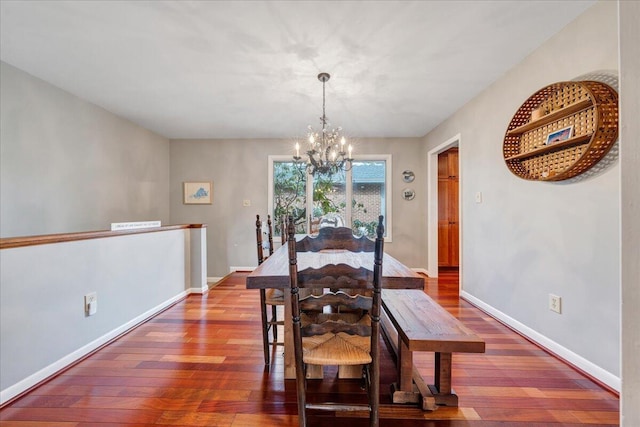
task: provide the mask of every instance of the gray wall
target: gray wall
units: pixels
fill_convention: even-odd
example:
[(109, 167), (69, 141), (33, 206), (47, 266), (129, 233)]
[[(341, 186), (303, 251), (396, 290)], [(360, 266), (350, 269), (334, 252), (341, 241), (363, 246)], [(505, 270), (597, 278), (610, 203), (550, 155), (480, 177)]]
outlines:
[[(431, 149), (460, 132), (462, 141), (460, 152), (461, 171), (462, 245), (461, 284), (463, 291), (532, 332), (539, 334), (595, 366), (595, 372), (619, 387), (620, 365), (620, 168), (617, 160), (600, 174), (577, 182), (550, 183), (525, 181), (510, 173), (502, 159), (502, 144), (505, 131), (514, 113), (532, 93), (553, 82), (569, 80), (596, 70), (616, 70), (618, 65), (617, 20), (616, 2), (601, 2), (592, 7), (490, 87), (425, 137), (426, 147)], [(548, 308), (548, 293), (562, 296), (562, 315), (554, 314)], [(483, 203), (475, 204), (474, 193), (483, 192)]]
[(621, 219), (622, 241), (621, 249), (622, 255), (622, 368), (621, 425), (625, 427), (640, 426), (640, 366), (638, 362), (640, 346), (640, 322), (638, 322), (638, 308), (640, 304), (640, 140), (640, 79), (638, 75), (640, 68), (640, 25), (640, 2), (624, 1), (619, 4), (620, 16), (620, 63), (621, 85), (621, 170), (622, 206)]
[[(170, 197), (171, 201), (171, 222), (176, 223), (206, 223), (208, 227), (208, 277), (220, 277), (229, 273), (230, 267), (248, 267), (257, 265), (255, 249), (255, 214), (267, 215), (268, 169), (268, 155), (293, 155), (293, 143), (289, 140), (172, 140), (170, 145), (171, 171)], [(358, 139), (354, 149), (357, 154), (391, 154), (393, 179), (392, 200), (393, 219), (392, 242), (385, 244), (386, 251), (411, 267), (426, 267), (425, 180), (422, 147), (420, 139), (397, 138), (393, 139)], [(182, 200), (182, 182), (200, 180), (213, 181), (213, 205), (183, 205)], [(414, 183), (408, 185), (401, 180), (401, 172), (407, 168), (417, 173)], [(409, 186), (417, 191), (413, 201), (405, 201), (400, 197), (401, 189)], [(251, 200), (251, 207), (242, 206), (245, 199)]]
[(76, 97), (5, 63), (0, 63), (0, 118), (0, 236), (7, 237), (108, 229), (111, 222), (147, 220), (160, 220), (165, 224), (169, 219), (168, 189), (169, 185), (169, 144), (168, 140)]

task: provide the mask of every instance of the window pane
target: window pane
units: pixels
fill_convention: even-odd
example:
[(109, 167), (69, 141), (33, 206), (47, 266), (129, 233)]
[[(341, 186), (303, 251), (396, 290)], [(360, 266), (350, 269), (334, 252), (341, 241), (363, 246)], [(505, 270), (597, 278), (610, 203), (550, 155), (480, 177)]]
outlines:
[(274, 235), (280, 236), (280, 223), (282, 216), (293, 216), (296, 227), (296, 234), (302, 234), (306, 233), (306, 179), (307, 175), (304, 168), (304, 163), (301, 167), (293, 162), (277, 162), (273, 161), (273, 184), (274, 188), (273, 195), (274, 199), (273, 201)]
[(359, 236), (364, 235), (375, 239), (376, 229), (379, 214), (385, 216), (385, 229), (386, 227), (386, 187), (385, 183), (386, 175), (386, 161), (358, 161), (353, 163), (352, 174), (353, 201), (352, 199), (352, 227), (354, 234)]
[(345, 172), (341, 171), (329, 177), (323, 176), (314, 177), (313, 184), (313, 211), (311, 217), (311, 227), (310, 234), (317, 234), (320, 226), (347, 226), (345, 221), (346, 207), (346, 201)]

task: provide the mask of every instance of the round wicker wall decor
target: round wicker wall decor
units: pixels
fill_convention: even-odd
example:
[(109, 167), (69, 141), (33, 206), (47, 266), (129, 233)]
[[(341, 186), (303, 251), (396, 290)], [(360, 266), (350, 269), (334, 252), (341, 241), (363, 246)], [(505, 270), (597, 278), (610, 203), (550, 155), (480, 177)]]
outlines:
[(588, 170), (605, 156), (618, 138), (618, 99), (617, 92), (607, 84), (596, 81), (572, 81), (555, 83), (541, 89), (529, 97), (514, 115), (506, 131), (503, 146), (503, 154), (507, 167), (517, 176), (526, 180), (555, 181), (565, 180), (576, 176)]

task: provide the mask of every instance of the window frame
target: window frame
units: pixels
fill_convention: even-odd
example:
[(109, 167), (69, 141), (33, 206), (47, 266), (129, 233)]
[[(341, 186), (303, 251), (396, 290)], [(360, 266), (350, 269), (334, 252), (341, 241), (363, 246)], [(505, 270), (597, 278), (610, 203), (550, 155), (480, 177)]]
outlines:
[[(354, 162), (379, 161), (385, 161), (385, 242), (392, 242), (392, 193), (392, 154), (362, 154), (353, 156)], [(268, 155), (268, 212), (273, 216), (274, 178), (274, 162), (293, 162), (292, 156), (288, 155)], [(313, 177), (307, 174), (306, 187), (306, 202), (307, 212), (312, 212), (313, 204)], [(345, 175), (345, 186), (346, 200), (353, 200), (353, 190), (352, 173), (350, 169)], [(351, 219), (352, 210), (351, 203), (346, 203), (345, 217), (345, 221), (351, 228)], [(306, 229), (307, 233), (299, 236), (304, 236), (308, 234), (310, 227), (309, 220), (307, 214), (306, 225)], [(283, 240), (280, 235), (280, 242)]]

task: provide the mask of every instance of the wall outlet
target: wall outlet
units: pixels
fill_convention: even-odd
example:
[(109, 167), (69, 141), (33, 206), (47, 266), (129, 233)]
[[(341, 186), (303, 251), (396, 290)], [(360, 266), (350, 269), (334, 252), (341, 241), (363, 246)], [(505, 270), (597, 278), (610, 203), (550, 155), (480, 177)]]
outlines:
[(561, 297), (553, 294), (549, 294), (549, 310), (553, 311), (559, 314), (561, 314)]
[(84, 297), (84, 303), (85, 313), (87, 316), (91, 316), (97, 313), (97, 295), (96, 291), (88, 294), (87, 293)]

